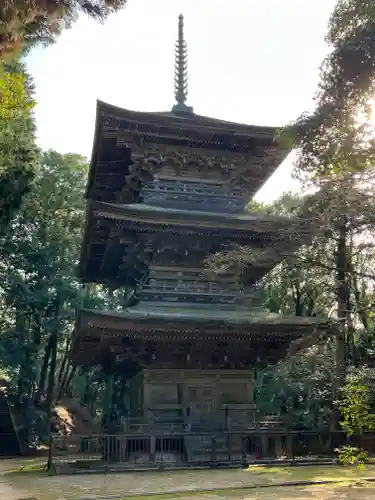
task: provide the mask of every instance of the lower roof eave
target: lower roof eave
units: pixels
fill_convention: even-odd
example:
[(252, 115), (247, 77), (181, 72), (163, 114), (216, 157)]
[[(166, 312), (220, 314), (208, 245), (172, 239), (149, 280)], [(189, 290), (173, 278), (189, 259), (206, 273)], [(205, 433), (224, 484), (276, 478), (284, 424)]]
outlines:
[(315, 331), (329, 331), (335, 327), (333, 323), (325, 318), (293, 317), (286, 317), (269, 314), (240, 315), (241, 312), (228, 314), (224, 311), (212, 311), (205, 315), (183, 311), (177, 312), (172, 310), (160, 312), (150, 311), (148, 314), (133, 308), (121, 313), (117, 312), (109, 313), (87, 310), (80, 310), (77, 321), (77, 331), (85, 331), (87, 336), (90, 330), (96, 330), (100, 329), (108, 331), (123, 332), (127, 334), (142, 333), (149, 334), (158, 332), (173, 335), (177, 333), (182, 334), (199, 335), (203, 339), (206, 334), (210, 336), (221, 336), (225, 334), (231, 334), (248, 336), (265, 337), (280, 334), (296, 338)]

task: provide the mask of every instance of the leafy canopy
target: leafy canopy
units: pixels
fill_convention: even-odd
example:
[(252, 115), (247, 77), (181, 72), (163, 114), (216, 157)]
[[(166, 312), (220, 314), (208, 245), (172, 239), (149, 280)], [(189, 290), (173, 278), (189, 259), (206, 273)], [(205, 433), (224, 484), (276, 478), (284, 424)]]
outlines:
[(297, 164), (297, 172), (311, 175), (315, 181), (321, 182), (327, 179), (340, 177), (343, 173), (352, 174), (365, 169), (374, 164), (375, 155), (374, 132), (370, 118), (372, 111), (370, 101), (375, 96), (375, 9), (373, 0), (339, 0), (331, 16), (326, 39), (329, 46), (329, 52), (322, 64), (320, 82), (316, 96), (316, 107), (312, 114), (303, 114), (289, 130), (293, 135), (300, 152)]
[(0, 237), (6, 230), (10, 221), (20, 206), (24, 195), (29, 191), (34, 176), (34, 172), (38, 154), (35, 142), (35, 127), (32, 112), (35, 103), (33, 99), (33, 89), (31, 80), (24, 70), (23, 65), (17, 62), (0, 63)]
[(38, 43), (51, 43), (62, 30), (69, 27), (77, 18), (81, 12), (101, 21), (105, 20), (109, 14), (118, 10), (126, 5), (126, 0), (42, 0), (9, 0), (3, 2), (0, 11), (0, 58), (24, 48), (28, 49)]

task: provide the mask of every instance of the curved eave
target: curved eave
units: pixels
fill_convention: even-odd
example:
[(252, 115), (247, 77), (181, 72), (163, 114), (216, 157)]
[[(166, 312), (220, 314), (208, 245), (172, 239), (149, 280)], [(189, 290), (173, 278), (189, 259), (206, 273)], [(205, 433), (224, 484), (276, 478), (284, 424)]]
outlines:
[(295, 352), (316, 343), (320, 337), (337, 333), (337, 324), (324, 318), (294, 317), (277, 317), (243, 321), (224, 322), (214, 317), (208, 318), (188, 318), (181, 315), (172, 317), (171, 313), (166, 317), (151, 312), (143, 318), (128, 312), (105, 313), (97, 311), (81, 310), (78, 316), (73, 340), (71, 357), (75, 364), (100, 364), (105, 351), (109, 352), (112, 344), (117, 346), (121, 345), (121, 339), (148, 341), (165, 343), (186, 341), (224, 342), (236, 342), (254, 345), (284, 346), (289, 347)]
[[(272, 269), (282, 258), (283, 252), (287, 251), (293, 252), (301, 245), (311, 240), (316, 230), (316, 226), (308, 219), (303, 218), (292, 220), (286, 217), (246, 215), (232, 216), (225, 214), (206, 213), (195, 211), (168, 209), (146, 206), (141, 204), (119, 205), (89, 200), (88, 205), (87, 220), (82, 248), (80, 267), (80, 278), (88, 282), (103, 282), (104, 278), (100, 271), (100, 258), (96, 261), (96, 253), (94, 243), (102, 239), (103, 250), (108, 242), (108, 236), (102, 236), (103, 228), (108, 228), (116, 222), (130, 223), (130, 227), (137, 227), (141, 230), (152, 231), (156, 229), (164, 231), (178, 231), (207, 232), (227, 237), (229, 233), (241, 244), (249, 243), (249, 238), (253, 237), (268, 240), (273, 240), (279, 250), (271, 261), (256, 267), (252, 266), (250, 275), (245, 281), (258, 280)], [(105, 222), (98, 230), (98, 220)], [(289, 232), (289, 227), (294, 224), (295, 231)], [(93, 275), (91, 269), (98, 269)]]
[(140, 112), (132, 111), (108, 104), (98, 100), (97, 105), (94, 138), (86, 192), (86, 197), (88, 197), (94, 182), (95, 166), (99, 162), (100, 148), (102, 141), (104, 125), (104, 120), (113, 120), (117, 127), (121, 128), (121, 122), (124, 122), (135, 130), (142, 126), (152, 125), (155, 129), (154, 135), (162, 137), (166, 130), (171, 131), (192, 133), (196, 136), (201, 137), (202, 141), (215, 143), (215, 138), (220, 136), (222, 145), (229, 145), (237, 142), (246, 143), (246, 141), (276, 146), (277, 154), (273, 165), (264, 172), (264, 177), (256, 187), (256, 191), (260, 189), (266, 180), (272, 175), (279, 165), (286, 157), (290, 150), (277, 145), (275, 137), (279, 127), (269, 127), (241, 124), (215, 119), (193, 114), (187, 114)]
[(156, 125), (162, 126), (166, 125), (179, 128), (182, 126), (187, 128), (191, 127), (204, 133), (211, 131), (220, 131), (233, 137), (242, 137), (266, 139), (274, 139), (277, 131), (280, 127), (250, 125), (221, 120), (191, 113), (184, 113), (179, 114), (171, 112), (139, 112), (126, 109), (106, 103), (99, 100), (97, 102), (97, 114), (102, 114), (120, 120), (122, 119), (135, 124), (144, 123), (152, 123)]
[(200, 211), (158, 207), (141, 204), (117, 204), (94, 201), (89, 202), (90, 210), (97, 216), (115, 220), (132, 221), (143, 223), (149, 223), (168, 227), (172, 225), (183, 227), (185, 226), (218, 230), (227, 228), (233, 231), (243, 230), (246, 231), (253, 231), (260, 234), (278, 231), (296, 224), (303, 233), (311, 234), (315, 232), (316, 226), (311, 225), (309, 219), (301, 218), (296, 218), (292, 219), (285, 216), (270, 216), (254, 215), (247, 213), (236, 215), (230, 215), (222, 213), (206, 212)]
[[(310, 346), (326, 335), (335, 335), (338, 331), (336, 323), (325, 318), (293, 317), (286, 317), (269, 314), (269, 318), (258, 318), (258, 321), (224, 321), (215, 317), (195, 318), (168, 313), (167, 317), (151, 312), (142, 317), (129, 311), (122, 312), (106, 313), (82, 309), (78, 315), (72, 344), (71, 359), (75, 365), (91, 365), (100, 364), (111, 351), (110, 345), (121, 346), (122, 339), (126, 339), (145, 342), (149, 341), (166, 343), (186, 341), (213, 342), (238, 342), (256, 346), (272, 345), (285, 346), (292, 355), (299, 350)], [(279, 358), (284, 352), (282, 348)]]
[(188, 309), (186, 314), (182, 311), (178, 312), (172, 307), (167, 311), (159, 312), (149, 307), (146, 312), (135, 307), (122, 311), (107, 312), (85, 309), (79, 311), (77, 323), (78, 329), (107, 328), (126, 333), (131, 325), (140, 331), (150, 328), (154, 330), (159, 328), (173, 331), (175, 325), (179, 325), (187, 331), (193, 331), (196, 325), (200, 334), (203, 327), (210, 331), (210, 335), (219, 334), (217, 329), (220, 325), (226, 330), (232, 325), (235, 329), (240, 326), (244, 329), (242, 333), (246, 335), (251, 335), (251, 330), (263, 327), (267, 329), (284, 331), (291, 334), (293, 329), (302, 333), (316, 329), (329, 329), (335, 327), (335, 323), (323, 317), (287, 316), (264, 312), (264, 314), (252, 314), (250, 309), (248, 315), (233, 314), (230, 318), (223, 313), (219, 315), (215, 313), (199, 315)]

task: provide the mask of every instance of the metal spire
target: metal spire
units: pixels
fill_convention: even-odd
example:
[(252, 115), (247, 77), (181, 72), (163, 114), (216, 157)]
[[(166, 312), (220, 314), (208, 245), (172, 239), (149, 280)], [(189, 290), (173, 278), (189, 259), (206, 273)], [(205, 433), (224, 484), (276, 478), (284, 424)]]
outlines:
[(173, 107), (173, 112), (179, 112), (192, 113), (194, 109), (186, 105), (186, 103), (188, 92), (188, 67), (187, 44), (184, 38), (184, 18), (182, 14), (180, 14), (178, 20), (178, 38), (175, 45), (175, 97), (176, 103)]

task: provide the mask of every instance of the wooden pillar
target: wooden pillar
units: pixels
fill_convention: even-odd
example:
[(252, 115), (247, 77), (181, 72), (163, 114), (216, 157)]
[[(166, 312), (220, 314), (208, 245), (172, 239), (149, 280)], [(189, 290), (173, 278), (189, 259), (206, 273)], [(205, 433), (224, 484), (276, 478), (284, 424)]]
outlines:
[(267, 434), (262, 434), (261, 437), (261, 455), (264, 459), (267, 455), (268, 449), (268, 438)]
[(216, 436), (212, 436), (211, 439), (211, 465), (213, 466), (216, 462), (216, 455), (217, 449)]
[(294, 460), (293, 443), (293, 435), (287, 435), (286, 437), (286, 441), (287, 453), (289, 459), (290, 457), (293, 461)]
[(277, 436), (275, 436), (275, 454), (276, 458), (280, 458), (281, 457), (283, 453), (282, 451), (281, 436), (279, 435)]
[(230, 462), (232, 458), (232, 446), (231, 435), (228, 435), (227, 438), (227, 445), (228, 457), (228, 461)]
[(248, 438), (247, 438), (243, 436), (241, 438), (241, 446), (242, 456), (242, 460), (244, 464), (244, 466), (247, 462), (247, 448)]
[(150, 439), (150, 459), (153, 463), (155, 461), (156, 449), (156, 440), (155, 436), (151, 436)]
[(191, 406), (187, 406), (185, 410), (186, 412), (185, 416), (186, 428), (187, 432), (191, 432), (192, 422), (192, 411)]
[(228, 407), (225, 407), (224, 411), (225, 413), (225, 430), (227, 430), (229, 431), (231, 427), (230, 417), (229, 415), (229, 411)]

